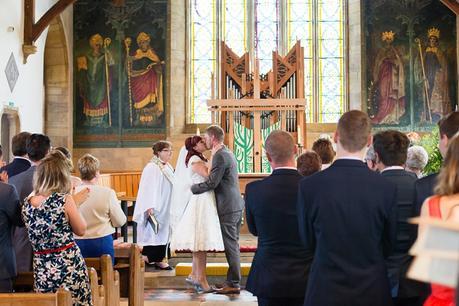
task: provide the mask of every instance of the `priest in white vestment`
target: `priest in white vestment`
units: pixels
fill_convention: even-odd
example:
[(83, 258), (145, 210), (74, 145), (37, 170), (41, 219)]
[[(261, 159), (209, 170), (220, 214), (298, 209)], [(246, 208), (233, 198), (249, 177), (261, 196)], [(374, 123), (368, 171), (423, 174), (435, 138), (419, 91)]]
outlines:
[(169, 162), (172, 155), (172, 148), (171, 143), (164, 141), (158, 141), (153, 146), (153, 151), (154, 155), (152, 159), (145, 167), (142, 173), (137, 197), (134, 212), (133, 219), (137, 224), (138, 244), (143, 247), (142, 254), (147, 257), (146, 262), (153, 265), (158, 269), (169, 270), (171, 269), (167, 262), (170, 253), (168, 245), (170, 238), (170, 212), (171, 194), (173, 183), (173, 169)]

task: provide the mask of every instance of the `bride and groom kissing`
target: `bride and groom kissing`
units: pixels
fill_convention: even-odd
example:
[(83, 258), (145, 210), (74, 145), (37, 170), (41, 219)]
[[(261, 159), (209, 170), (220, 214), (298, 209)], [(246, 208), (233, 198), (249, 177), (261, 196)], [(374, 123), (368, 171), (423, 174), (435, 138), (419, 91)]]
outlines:
[[(222, 294), (240, 293), (240, 265), (239, 233), (241, 224), (243, 207), (243, 200), (240, 194), (236, 159), (231, 151), (223, 145), (224, 131), (218, 126), (212, 125), (207, 128), (204, 137), (194, 136), (187, 138), (178, 158), (174, 176), (175, 180), (171, 203), (171, 225), (172, 230), (171, 249), (176, 250), (190, 250), (193, 254), (192, 272), (185, 280), (193, 285), (198, 293), (205, 293), (214, 292)], [(211, 251), (221, 251), (224, 250), (229, 267), (225, 283), (209, 286), (206, 275), (206, 252)], [(211, 157), (209, 161), (204, 157), (203, 153), (211, 149)]]

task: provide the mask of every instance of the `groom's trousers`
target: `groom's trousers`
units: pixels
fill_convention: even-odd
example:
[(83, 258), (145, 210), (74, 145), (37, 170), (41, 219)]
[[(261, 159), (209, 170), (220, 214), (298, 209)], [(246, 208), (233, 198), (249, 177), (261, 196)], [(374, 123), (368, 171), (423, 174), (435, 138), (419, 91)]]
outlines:
[(242, 218), (242, 211), (238, 211), (240, 212), (236, 212), (223, 215), (219, 215), (220, 224), (221, 228), (226, 257), (229, 267), (227, 274), (227, 284), (230, 286), (239, 288), (241, 279), (240, 264), (240, 256), (239, 237)]

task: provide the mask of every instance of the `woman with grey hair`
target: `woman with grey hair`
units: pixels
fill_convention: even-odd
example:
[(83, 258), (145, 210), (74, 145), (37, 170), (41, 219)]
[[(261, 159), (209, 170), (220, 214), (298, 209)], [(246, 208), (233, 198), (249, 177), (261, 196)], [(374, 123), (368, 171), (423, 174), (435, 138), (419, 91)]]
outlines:
[(372, 145), (368, 147), (364, 160), (370, 170), (378, 172), (378, 170), (376, 166), (376, 155), (373, 147)]
[(417, 145), (415, 145), (408, 148), (406, 164), (405, 165), (405, 170), (416, 174), (418, 178), (422, 177), (422, 172), (428, 161), (428, 154), (426, 150), (421, 146)]

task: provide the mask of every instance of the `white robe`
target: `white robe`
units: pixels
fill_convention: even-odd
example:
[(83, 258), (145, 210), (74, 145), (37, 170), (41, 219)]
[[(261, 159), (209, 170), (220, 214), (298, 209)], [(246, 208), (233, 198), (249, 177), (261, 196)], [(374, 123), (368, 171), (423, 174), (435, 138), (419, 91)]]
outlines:
[[(152, 161), (147, 164), (142, 173), (138, 193), (134, 210), (133, 220), (137, 223), (137, 242), (140, 246), (153, 245), (165, 245), (169, 242), (170, 234), (170, 209), (172, 185), (170, 178), (173, 177), (173, 168), (168, 164), (165, 165), (163, 171), (167, 171), (169, 178), (163, 173), (157, 164)], [(146, 224), (145, 213), (149, 208), (153, 208), (155, 216), (159, 223), (159, 230), (157, 234), (154, 233), (152, 227), (148, 224)]]

